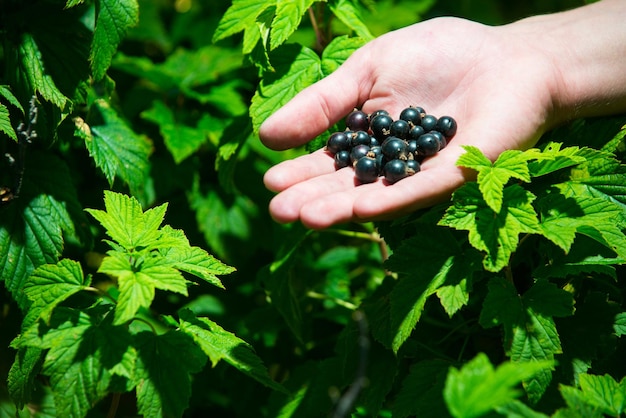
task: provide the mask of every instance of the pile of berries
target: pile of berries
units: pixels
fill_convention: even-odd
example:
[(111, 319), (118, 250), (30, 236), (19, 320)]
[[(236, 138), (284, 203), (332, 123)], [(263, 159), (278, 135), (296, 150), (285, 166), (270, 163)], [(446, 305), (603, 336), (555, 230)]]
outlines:
[(433, 155), (446, 146), (449, 139), (455, 135), (457, 128), (457, 122), (450, 116), (436, 117), (426, 113), (423, 108), (410, 106), (401, 111), (398, 119), (394, 120), (386, 110), (379, 110), (370, 114), (357, 109), (348, 114), (345, 119), (346, 130), (332, 133), (327, 140), (325, 149), (334, 155), (336, 169), (350, 166), (354, 168), (356, 178), (362, 183), (370, 183), (382, 176), (390, 183), (394, 183), (419, 171), (422, 160), (426, 157)]

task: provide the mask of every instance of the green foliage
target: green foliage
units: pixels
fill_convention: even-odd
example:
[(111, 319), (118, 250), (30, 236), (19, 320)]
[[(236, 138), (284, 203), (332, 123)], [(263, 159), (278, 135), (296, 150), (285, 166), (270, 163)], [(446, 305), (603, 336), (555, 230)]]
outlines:
[[(626, 250), (626, 120), (623, 116), (578, 120), (547, 133), (533, 150), (509, 150), (491, 162), (477, 148), (467, 147), (457, 164), (477, 172), (476, 180), (457, 189), (450, 201), (393, 221), (340, 225), (321, 232), (273, 222), (266, 209), (272, 194), (263, 187), (262, 175), (269, 166), (319, 147), (324, 137), (313, 139), (307, 147), (279, 153), (261, 147), (257, 135), (260, 124), (299, 91), (335, 71), (355, 50), (377, 35), (440, 13), (453, 13), (495, 24), (558, 7), (554, 2), (525, 2), (498, 9), (493, 1), (478, 9), (445, 0), (326, 0), (263, 0), (154, 2), (149, 0), (51, 0), (33, 3), (9, 0), (0, 2), (0, 320), (0, 416), (83, 417), (92, 416), (419, 417), (596, 417), (625, 415), (626, 303), (624, 299)], [(558, 8), (581, 4), (573, 0)]]

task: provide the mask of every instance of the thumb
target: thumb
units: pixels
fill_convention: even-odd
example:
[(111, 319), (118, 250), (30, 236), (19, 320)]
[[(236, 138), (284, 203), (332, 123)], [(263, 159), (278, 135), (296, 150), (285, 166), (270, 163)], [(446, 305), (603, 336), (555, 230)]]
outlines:
[(331, 74), (301, 91), (282, 107), (263, 122), (259, 130), (259, 136), (264, 145), (275, 150), (283, 150), (304, 144), (323, 132), (365, 101), (369, 93), (369, 88), (368, 84), (371, 77), (367, 77), (367, 65), (359, 64), (357, 57), (360, 51), (358, 50)]

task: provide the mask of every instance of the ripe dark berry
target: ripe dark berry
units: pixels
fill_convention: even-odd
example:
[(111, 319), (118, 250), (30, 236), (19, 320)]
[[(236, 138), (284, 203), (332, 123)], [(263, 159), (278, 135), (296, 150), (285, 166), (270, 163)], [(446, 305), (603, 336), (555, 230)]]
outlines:
[(416, 139), (412, 139), (408, 141), (407, 142), (407, 154), (412, 154), (415, 156), (416, 156), (418, 151), (417, 141)]
[(367, 155), (367, 156), (374, 157), (378, 157), (376, 156), (382, 155), (382, 150), (381, 146), (372, 146), (371, 148), (370, 146), (370, 150)]
[(396, 159), (407, 159), (407, 142), (404, 140), (393, 136), (389, 136), (382, 144), (381, 147), (383, 155), (389, 160)]
[(407, 139), (411, 140), (415, 140), (417, 139), (426, 132), (422, 126), (420, 125), (415, 125), (417, 126), (413, 126), (409, 131)]
[(336, 169), (340, 169), (348, 166), (351, 164), (350, 151), (346, 150), (340, 150), (340, 151), (336, 153), (334, 157)]
[(407, 139), (410, 127), (409, 123), (406, 120), (399, 119), (392, 122), (390, 126), (390, 136), (395, 136), (402, 139)]
[(443, 149), (447, 144), (447, 141), (445, 137), (441, 132), (434, 130), (432, 131), (429, 132), (429, 133), (435, 136), (439, 142), (439, 150)]
[(351, 146), (353, 147), (359, 145), (366, 145), (370, 146), (371, 144), (370, 136), (366, 131), (360, 130), (355, 132), (354, 132), (350, 135), (351, 137)]
[(402, 110), (399, 116), (399, 119), (408, 122), (411, 126), (415, 126), (420, 125), (421, 119), (421, 114), (424, 109), (413, 107), (412, 106)]
[(418, 154), (424, 156), (429, 156), (433, 155), (439, 151), (440, 144), (437, 138), (433, 134), (427, 133), (420, 137), (417, 141)]
[(423, 116), (421, 121), (421, 125), (427, 133), (428, 131), (434, 130), (438, 120), (434, 115), (427, 114)]
[(369, 127), (369, 119), (368, 115), (364, 112), (355, 108), (353, 111), (348, 114), (345, 120), (346, 127), (351, 130), (356, 131), (367, 131)]
[(443, 116), (438, 119), (435, 129), (440, 132), (448, 139), (455, 135), (457, 128), (457, 124), (454, 118), (447, 116)]
[(390, 127), (393, 121), (393, 119), (388, 115), (381, 114), (373, 118), (370, 123), (370, 127), (372, 131), (373, 136), (380, 141), (382, 141), (390, 135)]
[(379, 174), (379, 167), (375, 158), (369, 157), (363, 157), (357, 161), (354, 165), (355, 175), (358, 180), (362, 183), (370, 183), (376, 181)]
[(411, 175), (420, 171), (421, 167), (420, 163), (416, 160), (415, 160), (410, 159), (406, 161), (407, 167), (407, 169), (409, 173), (409, 175)]
[(370, 147), (366, 145), (358, 145), (354, 147), (353, 147), (350, 152), (350, 156), (352, 163), (356, 162), (357, 161), (361, 158), (365, 157), (370, 150)]
[(327, 142), (326, 147), (328, 151), (334, 154), (341, 150), (348, 150), (351, 145), (351, 140), (349, 136), (344, 132), (335, 132), (329, 136)]
[(372, 135), (370, 135), (370, 147), (380, 146), (380, 142)]
[(389, 116), (390, 115), (389, 112), (383, 109), (379, 109), (371, 113), (369, 117), (371, 124), (371, 122), (376, 116), (381, 115), (385, 115)]
[(401, 160), (397, 159), (393, 159), (386, 163), (384, 167), (384, 175), (386, 180), (390, 183), (394, 183), (408, 176), (409, 174), (407, 165), (406, 161)]

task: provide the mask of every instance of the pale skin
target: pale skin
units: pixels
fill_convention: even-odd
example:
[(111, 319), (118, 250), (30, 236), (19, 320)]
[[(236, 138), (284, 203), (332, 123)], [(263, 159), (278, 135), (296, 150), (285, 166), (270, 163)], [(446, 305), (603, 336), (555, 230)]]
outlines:
[(392, 185), (381, 180), (368, 184), (358, 184), (351, 168), (336, 170), (332, 156), (323, 150), (283, 162), (269, 169), (264, 176), (265, 187), (277, 193), (268, 206), (272, 217), (282, 223), (301, 221), (307, 228), (320, 229), (351, 221), (360, 222), (394, 218), (448, 199), (453, 191), (473, 176), (473, 172), (457, 166), (456, 161), (463, 152), (463, 145), (475, 145), (493, 161), (506, 149), (527, 149), (533, 146), (544, 132), (569, 119), (626, 112), (626, 0), (603, 0), (596, 3), (561, 13), (531, 17), (511, 24), (494, 27), (456, 18), (436, 18), (385, 34), (362, 47), (331, 75), (302, 91), (263, 123), (259, 132), (262, 142), (271, 149), (281, 150), (302, 145), (344, 118), (354, 107), (369, 112), (386, 108), (395, 119), (407, 105), (420, 106), (435, 116), (452, 115), (458, 123), (458, 131), (446, 148), (423, 162), (421, 171)]

